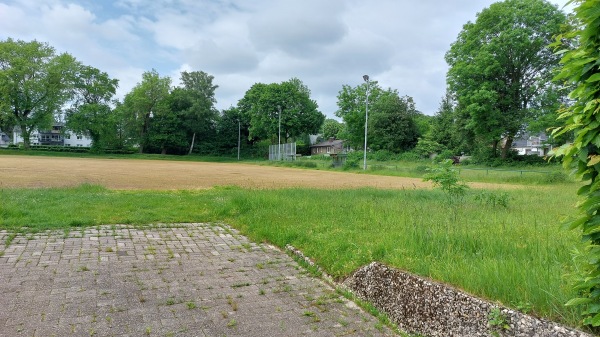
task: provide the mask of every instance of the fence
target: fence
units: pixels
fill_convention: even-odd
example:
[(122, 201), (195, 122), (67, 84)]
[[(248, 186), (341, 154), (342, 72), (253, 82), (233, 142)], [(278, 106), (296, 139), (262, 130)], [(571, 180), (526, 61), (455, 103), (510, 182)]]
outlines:
[(296, 160), (296, 142), (292, 143), (289, 143), (277, 145), (269, 145), (269, 160), (272, 161), (288, 160), (286, 161)]

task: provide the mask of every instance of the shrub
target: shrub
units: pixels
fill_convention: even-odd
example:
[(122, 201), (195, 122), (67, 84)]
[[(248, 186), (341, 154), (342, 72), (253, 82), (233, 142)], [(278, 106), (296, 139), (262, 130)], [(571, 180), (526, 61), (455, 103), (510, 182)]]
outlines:
[(377, 165), (369, 165), (368, 169), (372, 171), (379, 171), (387, 169), (388, 168), (384, 165), (379, 165), (375, 164)]
[(313, 168), (317, 168), (317, 163), (309, 161), (292, 161), (293, 165), (299, 167)]
[(547, 174), (543, 180), (546, 183), (552, 184), (553, 183), (562, 183), (567, 181), (569, 176), (565, 173), (561, 171), (556, 171), (548, 174)]
[(346, 170), (355, 169), (359, 167), (359, 160), (355, 158), (350, 158), (350, 156), (349, 155), (346, 161), (343, 166), (343, 169)]
[(436, 167), (428, 169), (428, 174), (424, 176), (424, 181), (431, 181), (435, 187), (440, 188), (447, 196), (449, 203), (453, 204), (457, 202), (462, 202), (467, 190), (470, 187), (460, 179), (458, 171), (453, 166), (452, 160), (447, 160)]
[(422, 174), (428, 172), (430, 169), (430, 167), (426, 165), (419, 165), (414, 168), (414, 172)]
[(398, 155), (397, 158), (398, 160), (409, 161), (419, 160), (421, 159), (421, 155), (420, 157), (419, 154), (412, 151), (407, 151), (409, 152), (404, 152)]
[(425, 158), (429, 156), (434, 153), (438, 153), (446, 149), (446, 147), (432, 140), (425, 139), (419, 138), (414, 150), (419, 156)]
[(388, 161), (395, 160), (397, 156), (397, 155), (390, 151), (386, 150), (378, 150), (373, 153), (373, 159), (377, 161)]
[(453, 159), (452, 158), (454, 155), (452, 151), (448, 150), (445, 150), (441, 152), (435, 157), (434, 162), (439, 163), (441, 163), (449, 159)]

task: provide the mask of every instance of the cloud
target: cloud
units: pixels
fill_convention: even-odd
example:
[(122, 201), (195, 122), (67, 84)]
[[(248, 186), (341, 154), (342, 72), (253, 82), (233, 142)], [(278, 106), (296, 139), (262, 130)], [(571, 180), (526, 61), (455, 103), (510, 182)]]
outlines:
[(176, 84), (181, 70), (201, 70), (213, 75), (219, 87), (216, 92), (219, 109), (235, 104), (254, 83), (282, 82), (296, 76), (310, 88), (322, 111), (331, 116), (336, 109), (336, 95), (344, 83), (353, 86), (362, 84), (362, 75), (368, 74), (382, 86), (398, 90), (400, 94), (414, 97), (418, 109), (431, 115), (435, 112), (444, 93), (447, 67), (443, 56), (466, 22), (475, 20), (476, 13), (497, 0), (474, 1), (470, 0), (437, 1), (379, 0), (375, 2), (356, 0), (252, 0), (126, 0), (104, 1), (82, 0), (10, 0), (0, 3), (0, 38), (46, 41), (60, 52), (67, 51), (84, 63), (95, 67), (120, 80), (119, 97), (124, 96), (141, 78), (142, 73), (154, 68), (163, 76), (171, 76)]
[(304, 1), (269, 1), (267, 6), (263, 1), (260, 9), (257, 9), (252, 18), (248, 23), (249, 35), (252, 42), (259, 50), (270, 51), (280, 50), (292, 55), (308, 56), (318, 52), (320, 48), (340, 41), (346, 35), (347, 27), (341, 20), (340, 15), (344, 6), (343, 1), (334, 1), (306, 0)]

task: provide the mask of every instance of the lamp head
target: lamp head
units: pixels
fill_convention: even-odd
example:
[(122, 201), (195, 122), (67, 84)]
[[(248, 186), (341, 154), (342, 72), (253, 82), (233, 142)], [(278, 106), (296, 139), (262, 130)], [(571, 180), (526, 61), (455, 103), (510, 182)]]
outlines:
[(363, 75), (363, 78), (365, 82), (368, 82), (369, 80), (369, 76), (367, 75)]

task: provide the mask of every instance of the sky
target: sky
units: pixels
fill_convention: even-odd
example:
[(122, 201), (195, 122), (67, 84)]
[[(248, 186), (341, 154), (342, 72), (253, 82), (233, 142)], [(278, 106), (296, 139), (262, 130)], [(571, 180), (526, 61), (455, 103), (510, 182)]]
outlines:
[[(477, 13), (496, 1), (489, 0), (173, 0), (0, 0), (0, 40), (13, 39), (46, 42), (59, 53), (68, 52), (84, 64), (95, 67), (119, 80), (118, 98), (122, 98), (140, 81), (143, 72), (156, 69), (161, 76), (171, 76), (174, 85), (178, 85), (181, 71), (203, 71), (213, 76), (216, 86), (216, 107), (220, 110), (235, 106), (253, 84), (281, 82), (296, 76), (308, 86), (321, 111), (329, 118), (334, 118), (338, 93), (344, 84), (354, 86), (361, 84), (365, 74), (384, 88), (396, 89), (400, 94), (413, 97), (418, 110), (429, 115), (435, 114), (446, 88), (447, 65), (443, 57), (466, 23), (475, 21)], [(549, 0), (562, 9), (567, 0)]]

